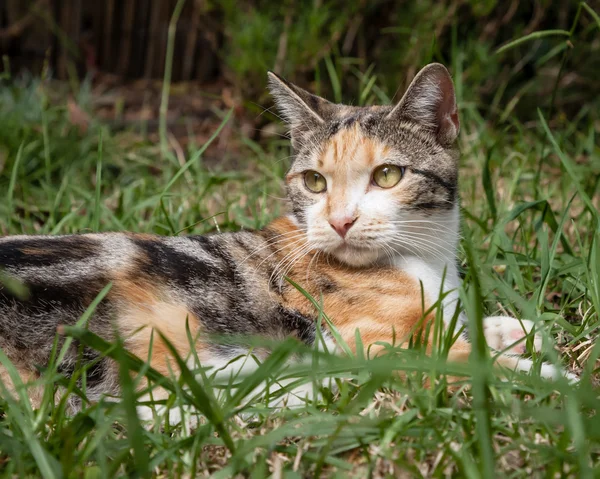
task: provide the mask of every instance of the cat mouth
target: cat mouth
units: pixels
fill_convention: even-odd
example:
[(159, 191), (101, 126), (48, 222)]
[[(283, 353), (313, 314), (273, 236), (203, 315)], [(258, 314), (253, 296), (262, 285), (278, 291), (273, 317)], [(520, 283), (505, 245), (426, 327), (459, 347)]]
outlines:
[(339, 245), (336, 249), (336, 251), (340, 252), (353, 251), (360, 251), (364, 252), (369, 251), (373, 251), (374, 248), (369, 246), (364, 246), (349, 243), (345, 241)]
[(342, 262), (354, 267), (360, 267), (371, 264), (379, 258), (380, 252), (378, 248), (366, 244), (358, 245), (344, 241), (344, 242), (340, 244), (332, 251), (332, 255)]

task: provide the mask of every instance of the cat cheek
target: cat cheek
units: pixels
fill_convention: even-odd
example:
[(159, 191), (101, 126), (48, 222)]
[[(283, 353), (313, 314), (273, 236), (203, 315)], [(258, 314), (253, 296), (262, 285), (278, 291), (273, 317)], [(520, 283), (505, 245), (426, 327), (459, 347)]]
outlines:
[(322, 227), (322, 226), (326, 221), (326, 216), (325, 212), (326, 208), (324, 202), (318, 202), (306, 208), (307, 229), (310, 235), (311, 233), (316, 234)]

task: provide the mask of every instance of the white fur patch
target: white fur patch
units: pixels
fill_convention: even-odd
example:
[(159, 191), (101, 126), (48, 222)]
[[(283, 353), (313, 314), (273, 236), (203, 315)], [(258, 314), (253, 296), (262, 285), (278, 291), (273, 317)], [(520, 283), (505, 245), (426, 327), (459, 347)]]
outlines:
[[(529, 320), (519, 320), (514, 318), (501, 316), (485, 317), (483, 323), (484, 333), (488, 346), (498, 351), (503, 351), (510, 347), (509, 352), (521, 354), (526, 352), (526, 343), (525, 336), (529, 335), (534, 329), (535, 323)], [(542, 339), (539, 334), (535, 334), (532, 345), (535, 351), (540, 351), (542, 346)], [(516, 341), (521, 341), (515, 345)]]
[[(550, 380), (557, 380), (564, 377), (571, 385), (579, 382), (579, 377), (571, 372), (565, 371), (550, 364), (542, 362), (540, 370), (540, 377)], [(515, 371), (529, 373), (533, 370), (534, 364), (532, 360), (512, 355), (504, 355), (502, 363), (504, 367), (506, 367)], [(512, 364), (509, 366), (506, 364), (508, 360)]]

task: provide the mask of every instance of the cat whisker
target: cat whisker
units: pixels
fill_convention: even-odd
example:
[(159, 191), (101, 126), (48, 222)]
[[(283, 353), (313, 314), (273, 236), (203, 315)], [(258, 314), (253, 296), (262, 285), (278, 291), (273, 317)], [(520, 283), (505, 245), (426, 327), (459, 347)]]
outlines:
[(272, 280), (274, 275), (278, 273), (276, 272), (281, 269), (282, 266), (286, 264), (289, 259), (290, 258), (294, 257), (297, 252), (311, 246), (307, 243), (300, 243), (301, 240), (297, 240), (299, 241), (294, 242), (295, 246), (283, 256), (283, 257), (277, 264), (273, 270), (272, 275), (271, 273), (270, 281)]
[(395, 232), (391, 233), (388, 229), (370, 228), (366, 228), (361, 232), (364, 234), (374, 233), (374, 236), (365, 236), (359, 239), (361, 240), (368, 241), (377, 241), (378, 243), (386, 241), (381, 239), (382, 235), (384, 238), (391, 236), (392, 238), (398, 235), (404, 235), (411, 236), (413, 235), (426, 238), (430, 238), (440, 242), (450, 247), (454, 247), (455, 243), (452, 241), (445, 238), (427, 234), (422, 232), (413, 232), (409, 230), (399, 232)]
[(428, 248), (430, 251), (438, 253), (445, 252), (454, 257), (455, 252), (451, 250), (446, 249), (438, 244), (422, 238), (414, 237), (410, 235), (396, 235), (392, 241), (404, 241), (417, 246), (421, 246), (424, 248)]
[[(288, 140), (290, 139), (289, 135), (271, 131), (269, 132), (269, 136), (273, 135), (274, 136), (280, 137), (285, 139)], [(260, 133), (264, 131), (263, 129), (259, 128), (252, 128), (249, 130)]]
[(295, 265), (301, 261), (309, 254), (312, 249), (310, 248), (305, 248), (298, 253), (295, 257), (291, 259), (286, 268), (283, 272), (280, 279), (281, 283), (282, 283), (285, 277), (289, 275), (290, 271), (292, 271)]
[(457, 226), (457, 222), (450, 220), (441, 220), (437, 221), (431, 220), (391, 220), (387, 223), (395, 225), (412, 225), (424, 227), (429, 227), (436, 231), (440, 229), (456, 233), (457, 229), (447, 225)]
[[(414, 245), (404, 243), (400, 244), (398, 242), (397, 246), (401, 247), (408, 254), (420, 258), (424, 260), (430, 259), (432, 257), (436, 257), (430, 252), (424, 251), (418, 248)], [(406, 261), (406, 259), (398, 249), (394, 248), (395, 252), (398, 254)]]
[(267, 112), (273, 115), (277, 118), (283, 122), (285, 122), (285, 121), (280, 115), (273, 111), (276, 107), (276, 105), (267, 108), (263, 106), (256, 103), (252, 102), (255, 106), (257, 106), (263, 110), (258, 114), (256, 118), (260, 118), (263, 114)]
[(298, 259), (305, 256), (312, 248), (311, 244), (306, 244), (300, 246), (296, 248), (291, 252), (286, 255), (283, 260), (279, 262), (271, 275), (269, 282), (270, 284), (276, 274), (278, 277), (279, 275), (278, 271), (282, 271), (279, 280), (279, 287), (281, 288), (283, 284), (283, 280), (290, 270), (293, 265), (296, 261)]
[[(456, 256), (456, 251), (448, 248), (442, 244), (438, 243), (439, 242), (432, 241), (426, 237), (414, 236), (409, 233), (404, 234), (399, 234), (395, 235), (395, 238), (400, 238), (406, 240), (412, 240), (413, 242), (417, 242), (424, 243), (430, 245), (431, 249), (439, 252), (440, 250), (445, 252), (452, 256)], [(436, 240), (438, 238), (432, 237)]]
[[(293, 255), (298, 250), (304, 247), (304, 245), (301, 245), (296, 248), (292, 249), (292, 251), (287, 253), (277, 264), (273, 269), (273, 270), (269, 278), (268, 284), (270, 285), (273, 284), (273, 279), (277, 276), (281, 266), (286, 260), (289, 256)], [(279, 286), (281, 289), (281, 284)]]
[(426, 245), (416, 243), (408, 239), (404, 239), (400, 238), (401, 241), (392, 241), (391, 243), (403, 248), (407, 249), (415, 255), (424, 259), (429, 259), (427, 258), (432, 257), (443, 263), (447, 262), (449, 258), (444, 258), (439, 252)]
[[(273, 256), (284, 250), (287, 247), (293, 246), (292, 251), (293, 251), (297, 248), (299, 248), (303, 245), (301, 244), (304, 240), (301, 238), (297, 240), (288, 245), (283, 246), (279, 248), (272, 253), (261, 261), (258, 265), (257, 268), (258, 270), (262, 265), (262, 264)], [(294, 245), (298, 245), (299, 246), (294, 246)]]
[(393, 220), (388, 222), (388, 224), (397, 226), (400, 225), (409, 227), (413, 228), (430, 229), (433, 231), (437, 231), (442, 230), (454, 234), (458, 234), (458, 231), (454, 228), (453, 228), (446, 225), (454, 223), (450, 221), (446, 222), (437, 222), (425, 220)]
[[(419, 225), (409, 224), (410, 225), (406, 225), (406, 227), (412, 230), (413, 229), (424, 230), (432, 232), (432, 233), (439, 232), (440, 229), (444, 231), (456, 233), (458, 236), (458, 232), (456, 232), (452, 229), (441, 225), (437, 227), (429, 226), (423, 226)], [(391, 224), (398, 225), (398, 223), (396, 223), (391, 222)]]
[[(426, 258), (423, 254), (423, 252), (418, 249), (415, 249), (413, 244), (405, 241), (401, 242), (397, 241), (391, 241), (390, 244), (395, 245), (401, 247), (406, 250), (410, 253), (418, 257), (422, 258)], [(396, 253), (399, 254), (406, 262), (406, 259), (402, 253), (397, 248), (393, 248)]]
[(316, 262), (318, 265), (318, 259), (322, 252), (321, 250), (318, 250), (309, 263), (307, 270), (306, 277), (306, 281), (308, 284), (310, 277), (310, 270), (313, 263), (314, 262)]
[(395, 236), (399, 234), (406, 237), (411, 237), (415, 239), (421, 239), (424, 241), (430, 242), (434, 245), (438, 245), (446, 251), (450, 253), (455, 254), (454, 248), (447, 248), (446, 246), (450, 247), (454, 247), (454, 243), (444, 238), (424, 233), (408, 231), (404, 231), (401, 233), (397, 233)]
[[(296, 239), (301, 237), (305, 235), (305, 232), (292, 231), (281, 234), (275, 236), (266, 240), (266, 244), (262, 245), (254, 250), (246, 257), (242, 260), (240, 264), (244, 264), (248, 259), (256, 254), (261, 251), (271, 246), (290, 240)], [(277, 241), (273, 240), (277, 239)]]
[(438, 220), (426, 219), (402, 219), (398, 220), (390, 220), (389, 223), (424, 223), (442, 226), (446, 224), (454, 224), (458, 222), (453, 219), (442, 219)]
[[(384, 244), (383, 247), (383, 249), (385, 253), (388, 258), (390, 265), (394, 263), (394, 258), (393, 258), (395, 251), (388, 245)], [(402, 258), (403, 257), (401, 253), (399, 253)]]

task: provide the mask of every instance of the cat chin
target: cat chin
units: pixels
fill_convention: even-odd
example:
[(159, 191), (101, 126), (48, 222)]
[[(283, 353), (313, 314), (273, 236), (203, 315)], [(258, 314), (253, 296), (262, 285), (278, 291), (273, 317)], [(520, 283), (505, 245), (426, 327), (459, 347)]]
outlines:
[(367, 266), (373, 264), (378, 260), (380, 255), (377, 249), (354, 247), (350, 245), (344, 244), (332, 251), (330, 254), (340, 261), (351, 266), (358, 267)]

